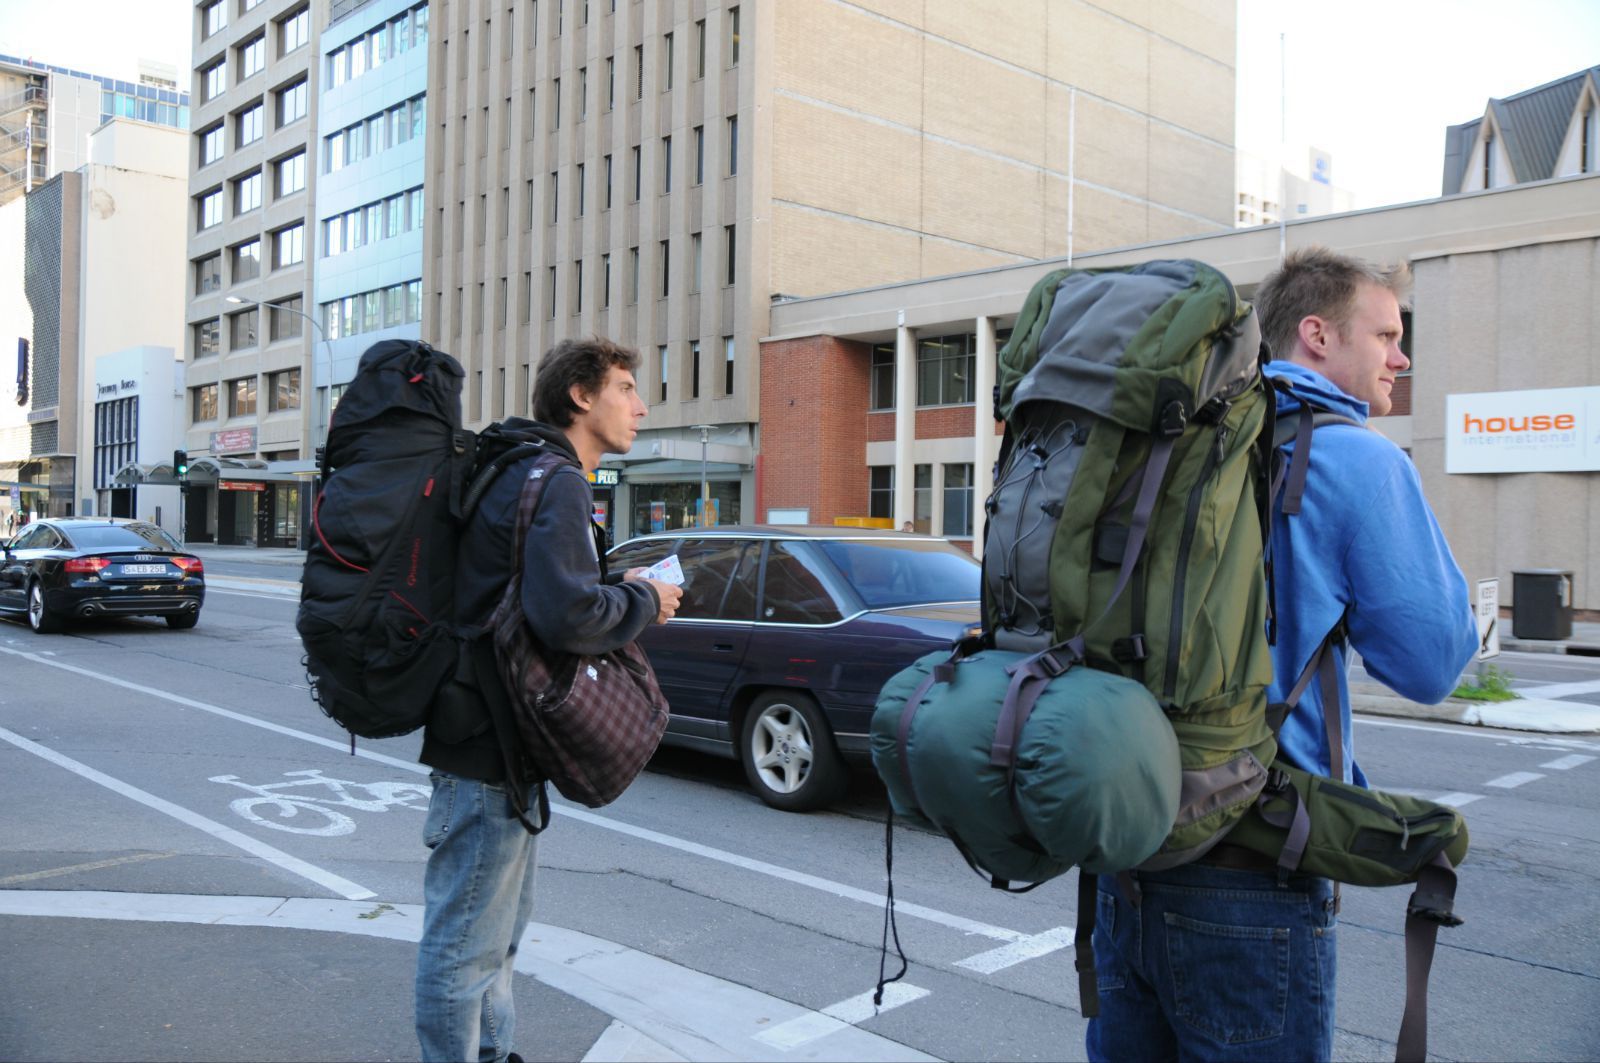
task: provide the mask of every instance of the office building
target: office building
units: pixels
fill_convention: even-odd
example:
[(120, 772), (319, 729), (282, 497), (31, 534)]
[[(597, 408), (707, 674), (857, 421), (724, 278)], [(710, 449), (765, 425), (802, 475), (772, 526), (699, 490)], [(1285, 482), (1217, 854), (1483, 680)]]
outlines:
[(1482, 117), (1447, 128), (1442, 195), (1453, 195), (1523, 183), (1600, 172), (1600, 66), (1596, 66), (1502, 99), (1490, 99)]

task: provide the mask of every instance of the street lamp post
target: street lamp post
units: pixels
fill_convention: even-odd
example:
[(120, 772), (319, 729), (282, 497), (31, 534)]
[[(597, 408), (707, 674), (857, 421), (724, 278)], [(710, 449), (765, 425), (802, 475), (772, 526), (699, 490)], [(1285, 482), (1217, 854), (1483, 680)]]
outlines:
[[(320, 420), (316, 433), (319, 438), (316, 443), (315, 451), (320, 451), (327, 439), (328, 430), (331, 424), (334, 365), (333, 353), (321, 323), (314, 317), (302, 311), (286, 305), (249, 300), (236, 296), (227, 296), (224, 301), (237, 305), (253, 306), (264, 309), (269, 313), (274, 310), (292, 313), (306, 320), (315, 330), (323, 345), (327, 359), (329, 379), (329, 411), (325, 420)], [(312, 378), (310, 392), (314, 397), (316, 390)]]
[(709, 527), (710, 511), (707, 470), (707, 448), (709, 433), (715, 426), (706, 424), (690, 426), (700, 432), (701, 458), (700, 527)]

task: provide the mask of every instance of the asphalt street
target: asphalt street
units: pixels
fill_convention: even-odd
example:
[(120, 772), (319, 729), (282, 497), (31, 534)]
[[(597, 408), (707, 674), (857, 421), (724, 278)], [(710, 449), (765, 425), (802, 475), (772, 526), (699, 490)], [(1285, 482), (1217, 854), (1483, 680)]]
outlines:
[[(424, 852), (419, 836), (427, 785), (413, 737), (350, 746), (309, 700), (293, 629), (293, 590), (291, 565), (207, 560), (214, 585), (198, 628), (182, 633), (148, 621), (105, 622), (47, 638), (0, 623), (0, 797), (13, 812), (0, 823), (0, 1057), (8, 1059), (414, 1059), (409, 996)], [(895, 831), (895, 889), (910, 973), (877, 1014), (864, 999), (877, 975), (882, 927), (884, 797), (865, 779), (834, 810), (800, 817), (770, 810), (750, 794), (735, 763), (668, 750), (621, 800), (597, 813), (564, 804), (541, 843), (537, 921), (518, 967), (519, 1050), (540, 1059), (1083, 1059), (1070, 947), (1073, 889), (1062, 881), (1017, 898), (984, 888), (941, 837), (904, 829)], [(1474, 838), (1457, 902), (1467, 924), (1441, 934), (1432, 993), (1432, 1053), (1443, 1059), (1593, 1059), (1600, 1044), (1600, 935), (1592, 916), (1600, 865), (1600, 735), (1556, 736), (1364, 716), (1357, 725), (1357, 754), (1376, 785), (1409, 790), (1464, 807)], [(1340, 928), (1338, 1059), (1391, 1059), (1403, 1000), (1403, 889), (1346, 890)], [(1600, 681), (1600, 668), (1564, 661), (1551, 684)]]

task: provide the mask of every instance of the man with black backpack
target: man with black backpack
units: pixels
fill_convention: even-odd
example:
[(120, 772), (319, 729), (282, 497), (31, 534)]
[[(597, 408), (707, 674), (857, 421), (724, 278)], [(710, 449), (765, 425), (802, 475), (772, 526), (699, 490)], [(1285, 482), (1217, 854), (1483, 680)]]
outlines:
[[(1264, 371), (1277, 393), (1283, 475), (1275, 487), (1268, 559), (1276, 621), (1270, 703), (1288, 708), (1278, 736), (1281, 758), (1298, 769), (1366, 786), (1366, 778), (1355, 761), (1345, 671), (1351, 649), (1361, 654), (1367, 672), (1409, 699), (1435, 703), (1449, 694), (1478, 643), (1465, 580), (1423, 495), (1420, 478), (1404, 451), (1364, 424), (1369, 414), (1387, 414), (1397, 376), (1410, 365), (1399, 346), (1408, 269), (1383, 270), (1320, 247), (1292, 253), (1261, 285), (1256, 298), (1265, 340), (1277, 358)], [(1332, 1051), (1337, 893), (1331, 880), (1300, 874), (1280, 877), (1273, 859), (1224, 841), (1196, 862), (1167, 871), (1134, 873), (1118, 888), (1102, 878), (1093, 943), (1101, 1007), (1086, 1036), (1091, 1059), (1329, 1059)]]
[[(599, 337), (562, 341), (541, 357), (533, 392), (534, 423), (512, 417), (502, 428), (569, 459), (549, 474), (521, 556), (513, 559), (514, 528), (522, 489), (540, 455), (531, 456), (494, 479), (463, 534), (456, 591), (459, 617), (488, 620), (520, 564), (523, 613), (538, 642), (556, 652), (600, 654), (633, 642), (651, 622), (666, 622), (675, 612), (682, 590), (669, 583), (627, 576), (614, 582), (608, 576), (588, 478), (605, 453), (627, 453), (647, 411), (636, 390), (637, 353)], [(512, 964), (531, 913), (537, 840), (518, 812), (539, 780), (533, 778), (482, 696), (468, 696), (459, 685), (438, 701), (426, 728), (420, 761), (432, 767), (433, 794), (423, 835), (430, 852), (425, 877), (425, 913), (416, 980), (416, 1026), (424, 1060), (505, 1060), (513, 1038)], [(540, 818), (541, 801), (528, 813)]]

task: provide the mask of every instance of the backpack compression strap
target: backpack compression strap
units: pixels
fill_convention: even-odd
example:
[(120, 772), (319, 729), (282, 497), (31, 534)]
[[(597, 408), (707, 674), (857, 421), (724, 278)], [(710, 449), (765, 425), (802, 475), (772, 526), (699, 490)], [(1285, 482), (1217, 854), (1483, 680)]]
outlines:
[(1408, 903), (1405, 931), (1406, 966), (1406, 1002), (1397, 1042), (1396, 1063), (1420, 1063), (1426, 1059), (1428, 982), (1439, 926), (1458, 926), (1463, 921), (1452, 912), (1457, 879), (1455, 871), (1444, 853), (1440, 852), (1419, 872), (1416, 889)]

